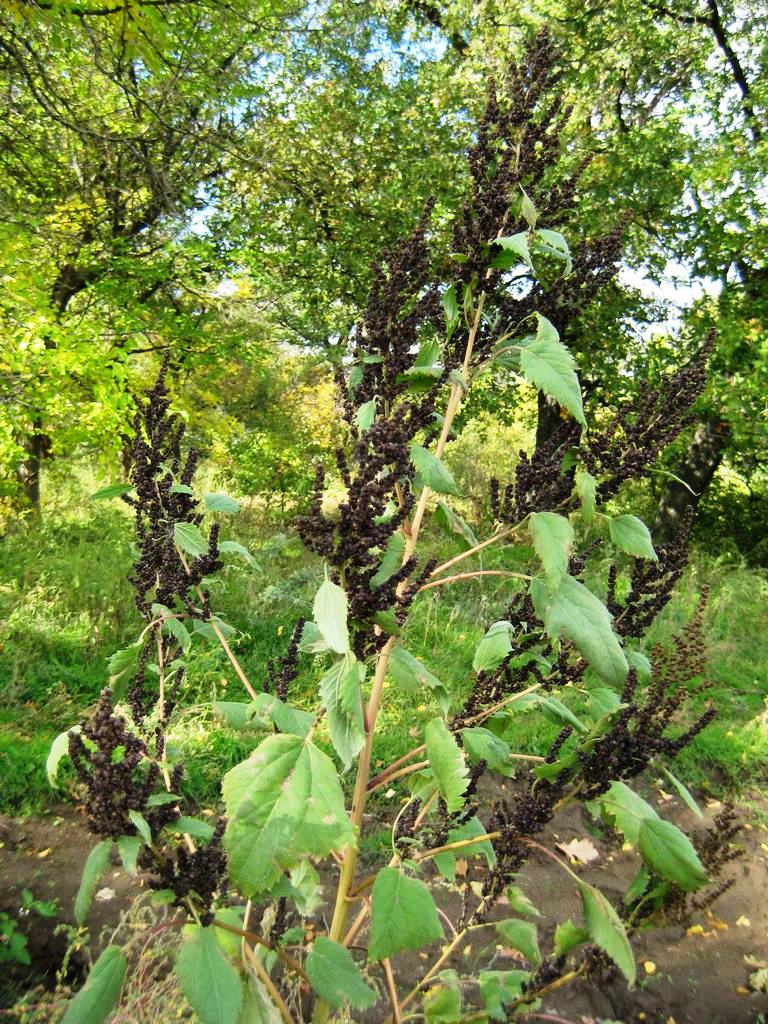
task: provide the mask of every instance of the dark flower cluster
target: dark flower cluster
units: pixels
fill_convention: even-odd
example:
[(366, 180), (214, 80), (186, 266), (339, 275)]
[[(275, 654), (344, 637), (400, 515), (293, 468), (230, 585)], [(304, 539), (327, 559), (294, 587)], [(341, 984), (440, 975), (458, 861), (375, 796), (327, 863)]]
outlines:
[(613, 564), (609, 570), (606, 605), (613, 616), (615, 630), (621, 637), (642, 637), (670, 599), (674, 589), (688, 562), (690, 533), (693, 517), (693, 510), (689, 507), (681, 521), (677, 534), (673, 541), (656, 549), (658, 560), (636, 559), (631, 575), (629, 592), (623, 602), (617, 602), (615, 594), (618, 575), (617, 567)]
[(691, 361), (673, 374), (658, 389), (648, 388), (620, 408), (610, 423), (601, 432), (590, 436), (589, 443), (580, 449), (581, 458), (591, 474), (601, 480), (597, 490), (598, 500), (602, 502), (615, 495), (624, 481), (643, 478), (656, 463), (660, 454), (692, 421), (691, 408), (705, 388), (707, 363), (714, 343), (714, 333), (710, 335), (706, 342)]
[[(134, 811), (141, 813), (152, 828), (160, 828), (178, 817), (178, 812), (170, 803), (149, 809), (146, 802), (157, 788), (160, 781), (160, 769), (141, 738), (129, 730), (123, 717), (115, 713), (111, 689), (102, 690), (98, 707), (91, 719), (82, 725), (80, 733), (70, 732), (69, 737), (69, 754), (79, 782), (83, 790), (83, 802), (91, 831), (105, 838), (136, 834), (136, 829), (128, 813)], [(177, 768), (171, 781), (174, 788), (181, 782), (181, 769)]]
[[(202, 517), (190, 487), (198, 464), (198, 455), (193, 449), (182, 459), (181, 444), (185, 429), (179, 418), (169, 412), (170, 402), (166, 381), (169, 360), (166, 356), (155, 384), (137, 403), (132, 444), (132, 480), (137, 496), (124, 495), (122, 500), (135, 510), (135, 529), (139, 553), (130, 580), (136, 591), (136, 605), (144, 620), (151, 623), (153, 602), (172, 608), (178, 604), (190, 618), (210, 618), (208, 591), (199, 590), (202, 580), (222, 566), (218, 548), (218, 524), (211, 526), (207, 552), (195, 557), (182, 556), (176, 543), (175, 529), (178, 524), (200, 525)], [(138, 669), (130, 684), (128, 698), (134, 718), (140, 724), (158, 697), (147, 676), (147, 668), (156, 651), (158, 627), (154, 627), (147, 633)], [(174, 696), (172, 689), (167, 692), (163, 714), (166, 719)], [(197, 608), (191, 599), (194, 591), (202, 595)], [(178, 652), (166, 651), (168, 663)], [(178, 675), (175, 687), (181, 682)]]
[(530, 513), (566, 508), (572, 504), (573, 476), (564, 466), (565, 458), (579, 444), (580, 428), (576, 421), (567, 418), (553, 433), (548, 440), (537, 448), (531, 456), (520, 450), (513, 484), (507, 484), (502, 493), (498, 479), (491, 480), (491, 512), (496, 521), (508, 524), (517, 524)]
[(197, 507), (197, 500), (189, 491), (199, 458), (194, 449), (182, 460), (181, 443), (185, 429), (179, 418), (171, 413), (166, 378), (169, 360), (166, 356), (155, 384), (139, 402), (133, 425), (132, 480), (137, 497), (124, 496), (123, 500), (135, 510), (137, 541), (140, 551), (131, 580), (136, 590), (136, 605), (146, 620), (151, 620), (151, 604), (155, 602), (171, 606), (178, 597), (192, 615), (188, 594), (207, 575), (221, 567), (217, 543), (219, 530), (212, 528), (207, 553), (191, 559), (186, 567), (179, 555), (174, 537), (174, 527), (181, 522), (199, 526), (203, 518)]
[(381, 612), (392, 610), (401, 618), (421, 583), (434, 566), (425, 566), (408, 587), (403, 586), (417, 568), (416, 558), (411, 558), (385, 578), (379, 572), (384, 554), (390, 541), (406, 522), (415, 504), (412, 484), (414, 469), (409, 456), (409, 447), (415, 435), (424, 427), (425, 406), (403, 401), (392, 414), (377, 420), (359, 436), (354, 448), (351, 468), (347, 469), (347, 492), (335, 516), (327, 516), (322, 508), (325, 476), (321, 466), (318, 470), (312, 504), (307, 514), (296, 519), (296, 527), (306, 546), (327, 561), (337, 581), (343, 580), (348, 597), (355, 651), (361, 658), (384, 642), (374, 631), (374, 620)]
[(182, 906), (192, 897), (197, 908), (202, 908), (201, 921), (204, 925), (210, 923), (213, 917), (210, 908), (221, 887), (226, 871), (226, 856), (222, 848), (221, 842), (226, 825), (226, 818), (218, 819), (211, 838), (205, 845), (189, 850), (182, 843), (171, 850), (166, 850), (154, 877), (149, 881), (152, 889), (166, 889), (174, 892), (176, 905)]
[(267, 665), (269, 684), (278, 698), (286, 701), (288, 686), (298, 677), (299, 646), (306, 619), (300, 616), (295, 626), (286, 652), (276, 665), (270, 658)]
[[(434, 202), (430, 199), (415, 231), (391, 250), (385, 250), (382, 259), (373, 265), (372, 281), (365, 310), (357, 327), (354, 339), (354, 352), (357, 362), (359, 379), (352, 378), (349, 385), (354, 409), (374, 399), (385, 411), (392, 408), (398, 398), (409, 390), (415, 375), (429, 383), (429, 372), (419, 375), (414, 368), (414, 353), (423, 341), (436, 337), (442, 321), (439, 287), (432, 275), (431, 257), (426, 235)], [(433, 377), (424, 402), (431, 416), (437, 382)], [(355, 425), (350, 416), (350, 427)]]
[[(561, 151), (563, 130), (571, 111), (562, 107), (562, 97), (553, 93), (562, 73), (557, 65), (561, 55), (549, 34), (545, 30), (532, 42), (520, 64), (510, 63), (504, 84), (505, 103), (499, 100), (495, 80), (488, 83), (488, 101), (477, 131), (476, 141), (467, 155), (471, 177), (471, 193), (454, 228), (453, 249), (464, 258), (458, 269), (459, 279), (468, 285), (484, 274), (488, 261), (488, 246), (501, 227), (509, 234), (528, 229), (522, 215), (514, 222), (510, 217), (510, 199), (521, 195), (520, 186), (526, 187), (542, 216), (551, 224), (566, 213), (574, 201), (575, 179), (562, 179), (560, 185), (548, 190), (550, 173)], [(488, 291), (495, 291), (500, 272), (496, 272), (488, 280)]]

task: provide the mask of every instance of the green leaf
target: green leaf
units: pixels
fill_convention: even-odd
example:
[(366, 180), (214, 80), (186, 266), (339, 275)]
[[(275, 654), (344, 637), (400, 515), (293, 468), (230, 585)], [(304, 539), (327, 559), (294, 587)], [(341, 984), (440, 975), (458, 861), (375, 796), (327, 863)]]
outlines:
[(652, 543), (650, 532), (644, 523), (637, 516), (623, 514), (609, 519), (609, 529), (612, 542), (622, 551), (637, 557), (657, 561), (658, 559)]
[(649, 679), (652, 673), (652, 666), (648, 657), (640, 652), (628, 648), (624, 650), (626, 658), (630, 667), (634, 668), (639, 679)]
[(202, 534), (198, 526), (192, 523), (184, 522), (174, 523), (174, 540), (177, 546), (183, 551), (196, 557), (207, 554), (209, 548), (209, 544)]
[(150, 826), (142, 814), (135, 810), (128, 810), (128, 817), (136, 829), (138, 834), (140, 835), (147, 845), (151, 845), (152, 841)]
[(510, 746), (489, 730), (482, 727), (475, 727), (462, 729), (463, 745), (471, 764), (476, 765), (481, 760), (486, 762), (489, 770), (511, 778), (515, 773), (514, 765), (510, 757)]
[(553, 256), (565, 262), (564, 277), (569, 276), (572, 271), (572, 261), (568, 244), (562, 233), (547, 229), (538, 229), (536, 233), (535, 250)]
[(572, 576), (565, 576), (550, 597), (542, 615), (548, 632), (553, 638), (560, 637), (570, 640), (587, 661), (608, 683), (619, 686), (623, 684), (628, 671), (628, 665), (619, 641), (611, 626), (612, 618), (606, 607), (582, 584)]
[(623, 899), (624, 906), (629, 906), (643, 896), (647, 888), (652, 876), (647, 865), (643, 863), (641, 867), (625, 893)]
[(372, 621), (382, 629), (388, 636), (399, 636), (400, 632), (400, 627), (394, 610), (390, 608), (378, 612), (372, 617)]
[(425, 686), (433, 692), (443, 713), (447, 713), (448, 707), (450, 702), (448, 692), (445, 686), (422, 662), (401, 646), (397, 645), (393, 648), (388, 664), (388, 672), (395, 682), (405, 690), (411, 692), (419, 691)]
[(596, 801), (602, 808), (604, 816), (613, 822), (614, 826), (622, 833), (627, 841), (634, 847), (638, 844), (640, 829), (642, 822), (647, 819), (658, 818), (657, 811), (623, 782), (615, 781), (603, 795)]
[(151, 607), (151, 612), (154, 619), (164, 618), (165, 620), (161, 625), (162, 631), (173, 636), (178, 640), (182, 650), (187, 651), (191, 643), (191, 637), (189, 632), (181, 619), (176, 616), (167, 606), (159, 603), (153, 603)]
[(225, 955), (236, 961), (240, 958), (241, 936), (228, 931), (219, 926), (219, 922), (243, 930), (243, 908), (233, 907), (220, 907), (216, 909), (214, 927), (214, 934), (218, 943)]
[(213, 713), (230, 728), (239, 731), (251, 728), (263, 727), (258, 718), (254, 719), (252, 703), (236, 702), (223, 702), (217, 701), (212, 704)]
[(125, 835), (119, 837), (116, 841), (118, 852), (124, 867), (131, 875), (137, 874), (137, 861), (140, 850), (143, 844), (142, 839), (138, 836), (131, 836)]
[(589, 932), (577, 925), (570, 919), (559, 924), (556, 928), (554, 936), (554, 954), (557, 956), (563, 956), (575, 947), (584, 943), (590, 938)]
[(459, 492), (455, 481), (451, 473), (442, 461), (422, 446), (414, 443), (409, 448), (410, 459), (426, 486), (430, 487), (436, 493), (458, 496)]
[(378, 569), (371, 580), (371, 586), (375, 588), (383, 584), (395, 573), (399, 570), (402, 564), (405, 547), (405, 538), (402, 531), (398, 530), (389, 537), (385, 551)]
[(686, 891), (695, 890), (708, 882), (708, 876), (693, 846), (687, 836), (673, 824), (658, 817), (644, 819), (641, 823), (639, 833), (639, 850), (644, 860), (650, 868), (663, 878), (670, 880)]
[(623, 925), (614, 908), (600, 891), (580, 880), (578, 885), (581, 898), (585, 925), (591, 939), (617, 965), (628, 981), (630, 988), (634, 986), (636, 979), (636, 967), (631, 947)]
[(576, 471), (575, 480), (575, 486), (581, 505), (582, 517), (586, 526), (590, 526), (593, 520), (596, 506), (596, 499), (597, 481), (591, 474), (582, 469)]
[(139, 657), (144, 646), (143, 642), (138, 642), (126, 648), (116, 651), (110, 658), (108, 664), (108, 669), (110, 677), (110, 683), (114, 683), (118, 679), (127, 672), (132, 671), (138, 668)]
[(456, 292), (456, 286), (452, 283), (443, 293), (441, 300), (442, 309), (445, 317), (447, 339), (450, 340), (459, 322), (459, 310)]
[(389, 958), (404, 950), (417, 949), (442, 939), (443, 932), (432, 895), (426, 885), (419, 880), (407, 877), (400, 869), (385, 867), (379, 871), (373, 886), (371, 898), (371, 920), (368, 956), (371, 962)]
[(538, 327), (535, 338), (520, 349), (520, 365), (523, 375), (540, 390), (551, 396), (561, 405), (567, 409), (582, 426), (586, 425), (579, 382), (575, 370), (575, 362), (570, 352), (559, 340), (559, 336), (553, 325), (537, 313)]
[(125, 483), (119, 483), (106, 486), (98, 490), (90, 496), (90, 500), (103, 500), (121, 496), (127, 494), (133, 490), (133, 485)]
[(461, 994), (458, 984), (452, 986), (440, 985), (428, 989), (423, 998), (423, 1005), (425, 1024), (460, 1024), (462, 1019), (461, 1004)]
[(57, 781), (58, 768), (61, 760), (64, 756), (68, 756), (69, 748), (69, 736), (73, 733), (78, 734), (81, 728), (78, 724), (59, 734), (54, 740), (51, 746), (46, 762), (46, 772), (49, 784), (54, 789), (57, 785)]
[(256, 560), (246, 547), (241, 544), (231, 540), (227, 540), (219, 543), (218, 547), (221, 552), (236, 554), (243, 558), (249, 566), (254, 567), (258, 566)]
[(329, 648), (337, 653), (346, 654), (349, 650), (349, 637), (347, 621), (348, 611), (348, 605), (347, 596), (343, 589), (328, 578), (326, 569), (326, 576), (315, 597), (313, 607), (313, 618)]
[(180, 493), (188, 495), (194, 495), (194, 489), (190, 485), (182, 484), (173, 484), (169, 489), (169, 493), (174, 494)]
[(541, 915), (538, 909), (532, 903), (523, 891), (518, 887), (513, 885), (508, 887), (506, 891), (506, 898), (511, 909), (529, 916), (540, 917)]
[(299, 650), (303, 653), (316, 654), (328, 652), (329, 648), (317, 624), (311, 621), (306, 621), (303, 627), (299, 644)]
[(574, 541), (574, 533), (570, 522), (563, 516), (550, 512), (540, 512), (530, 514), (529, 523), (535, 551), (540, 559), (548, 580), (552, 586), (556, 586), (567, 573), (569, 561)]
[(518, 970), (510, 971), (484, 971), (480, 973), (479, 978), (480, 991), (486, 1011), (492, 1018), (504, 1021), (509, 1019), (504, 1007), (522, 996), (523, 992), (523, 986), (530, 978), (530, 972)]
[[(440, 874), (451, 881), (455, 881), (456, 857), (483, 856), (490, 868), (496, 864), (496, 856), (490, 840), (483, 840), (456, 852), (448, 851), (434, 856), (433, 861)], [(447, 839), (448, 844), (476, 838), (486, 834), (486, 829), (476, 816), (472, 816), (462, 825), (449, 831)]]
[(71, 1001), (63, 1018), (61, 1024), (104, 1024), (111, 1014), (120, 996), (126, 972), (126, 960), (122, 950), (117, 945), (110, 945), (105, 948), (93, 966), (83, 987)]
[(82, 927), (90, 909), (98, 882), (107, 869), (113, 844), (112, 839), (105, 839), (96, 844), (91, 850), (85, 863), (79, 888), (74, 902), (74, 915), (76, 923)]
[(373, 425), (376, 415), (377, 400), (373, 398), (359, 407), (355, 415), (355, 422), (359, 433), (363, 434)]
[(605, 687), (589, 688), (590, 712), (591, 717), (595, 720), (599, 720), (604, 716), (614, 711), (621, 706), (621, 701), (619, 695), (612, 689)]
[(238, 972), (228, 959), (217, 942), (213, 927), (203, 927), (192, 925), (184, 929), (187, 933), (175, 966), (175, 971), (183, 994), (203, 1024), (232, 1024), (240, 1015), (243, 1005), (243, 990)]
[(236, 634), (236, 629), (224, 621), (219, 616), (212, 615), (210, 620), (206, 620), (194, 619), (192, 624), (194, 632), (218, 643), (219, 639), (212, 624), (215, 623), (221, 633), (226, 637), (230, 637)]
[(193, 838), (208, 841), (212, 838), (214, 830), (210, 823), (198, 818), (182, 815), (180, 817), (166, 826), (167, 830), (173, 833), (180, 834), (186, 834)]
[(686, 805), (698, 818), (703, 818), (703, 814), (698, 804), (693, 796), (686, 786), (670, 771), (666, 768), (662, 767), (663, 773)]
[(523, 196), (521, 204), (521, 214), (531, 229), (535, 228), (538, 217), (535, 205), (523, 188), (519, 186)]
[(310, 861), (306, 858), (291, 870), (288, 877), (284, 876), (271, 891), (271, 896), (277, 898), (285, 896), (291, 899), (302, 917), (311, 917), (323, 903), (322, 892), (319, 875)]
[(536, 925), (531, 922), (513, 918), (496, 922), (496, 929), (498, 934), (508, 946), (519, 951), (530, 961), (536, 964), (541, 963), (541, 955), (538, 944)]
[(306, 737), (315, 721), (314, 715), (281, 700), (277, 697), (268, 693), (260, 693), (251, 705), (254, 715), (260, 718), (266, 717), (272, 720), (275, 726), (280, 732), (302, 737)]
[(533, 265), (531, 257), (527, 232), (521, 232), (513, 235), (493, 239), (492, 244), (500, 247), (502, 252), (494, 256), (489, 264), (493, 267), (499, 269), (510, 269), (522, 263), (533, 270)]
[(158, 792), (147, 797), (146, 806), (150, 808), (159, 806), (163, 806), (172, 803), (178, 803), (181, 799), (179, 795), (167, 792)]
[(241, 505), (240, 501), (220, 492), (205, 494), (203, 498), (206, 512), (219, 512), (227, 514), (234, 514), (239, 512)]
[(464, 519), (455, 512), (444, 500), (439, 499), (437, 509), (435, 515), (436, 520), (443, 523), (450, 531), (461, 537), (464, 542), (467, 549), (475, 546), (478, 542), (477, 538), (474, 532)]
[(468, 771), (464, 755), (456, 740), (442, 719), (434, 719), (428, 723), (425, 729), (425, 739), (428, 759), (439, 790), (446, 804), (448, 811), (452, 813), (460, 809), (464, 803), (464, 794), (468, 781)]
[(279, 734), (266, 738), (248, 759), (227, 773), (222, 784), (228, 822), (224, 842), (228, 855), (231, 878), (247, 898), (272, 888), (284, 871), (296, 866), (305, 855), (327, 856), (333, 848), (340, 850), (355, 843), (355, 834), (345, 810), (343, 793), (332, 760), (313, 745), (296, 736)]
[(246, 978), (244, 986), (244, 1000), (242, 1013), (237, 1024), (282, 1024), (282, 1016), (271, 1000), (265, 988), (253, 971), (249, 969), (246, 973)]
[(543, 709), (547, 717), (551, 720), (559, 724), (567, 724), (572, 726), (578, 731), (584, 734), (589, 732), (587, 726), (576, 717), (570, 709), (557, 698), (550, 695), (537, 694), (537, 699), (536, 703)]
[(320, 680), (319, 691), (322, 703), (326, 710), (329, 732), (335, 749), (347, 770), (365, 743), (366, 737), (362, 701), (361, 685), (365, 677), (365, 666), (359, 662), (351, 652), (336, 661)]
[(505, 620), (501, 620), (494, 623), (488, 630), (475, 651), (472, 667), (475, 672), (491, 671), (501, 665), (512, 651), (511, 636), (512, 628), (511, 623)]
[(373, 1005), (378, 997), (378, 993), (365, 982), (348, 949), (321, 935), (313, 942), (305, 967), (311, 983), (322, 999), (335, 1009), (340, 1009), (347, 1002), (356, 1009), (363, 1010)]

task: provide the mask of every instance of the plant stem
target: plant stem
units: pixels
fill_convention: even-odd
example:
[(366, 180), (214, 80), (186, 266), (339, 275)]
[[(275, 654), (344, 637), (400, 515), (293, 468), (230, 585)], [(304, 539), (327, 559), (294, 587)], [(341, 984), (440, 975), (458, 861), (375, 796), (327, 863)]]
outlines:
[(393, 1024), (401, 1024), (400, 1008), (398, 1002), (396, 986), (391, 964), (389, 958), (382, 961), (389, 996), (392, 1007), (392, 1018)]
[(415, 764), (405, 766), (396, 771), (389, 773), (383, 778), (379, 777), (378, 781), (373, 780), (368, 784), (367, 789), (368, 793), (372, 792), (376, 789), (401, 777), (412, 773), (422, 769), (428, 767), (430, 761), (426, 760), (413, 763)]
[(253, 942), (275, 952), (288, 968), (301, 977), (303, 981), (310, 982), (300, 963), (279, 947), (274, 945), (266, 939), (246, 929), (241, 929), (215, 918), (212, 922), (214, 926)]
[(477, 570), (470, 572), (457, 574), (433, 580), (425, 584), (420, 587), (418, 593), (446, 584), (482, 576), (497, 576), (510, 577), (522, 579), (529, 581), (533, 578), (529, 575), (505, 570)]
[(285, 1002), (279, 992), (272, 979), (259, 958), (248, 946), (245, 947), (246, 955), (251, 965), (268, 991), (283, 1020), (284, 1024), (296, 1024)]
[(386, 779), (392, 772), (411, 759), (426, 750), (426, 745), (423, 744), (399, 758), (393, 762), (377, 776), (372, 779), (368, 788), (371, 789), (380, 782)]
[[(250, 683), (238, 660), (234, 654), (218, 624), (213, 617), (209, 621), (214, 632), (237, 674), (243, 684), (251, 699), (256, 700), (258, 695)], [(190, 574), (189, 565), (184, 554), (177, 544), (176, 549), (183, 566), (188, 575)], [(195, 590), (201, 602), (205, 600), (200, 588), (196, 586)]]

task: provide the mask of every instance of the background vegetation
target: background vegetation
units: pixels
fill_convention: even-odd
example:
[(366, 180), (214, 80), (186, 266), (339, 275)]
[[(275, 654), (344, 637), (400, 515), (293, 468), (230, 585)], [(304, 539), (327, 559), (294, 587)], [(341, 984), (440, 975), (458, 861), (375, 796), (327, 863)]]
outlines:
[[(117, 503), (93, 503), (88, 496), (104, 483), (122, 479), (122, 452), (136, 394), (169, 349), (176, 400), (212, 483), (246, 500), (237, 535), (257, 561), (232, 565), (216, 602), (239, 631), (237, 651), (255, 680), (312, 597), (319, 575), (291, 533), (291, 517), (308, 499), (315, 460), (336, 447), (333, 380), (380, 251), (411, 228), (427, 196), (435, 196), (438, 233), (458, 204), (472, 119), (483, 102), (484, 84), (542, 23), (552, 26), (563, 49), (562, 84), (572, 109), (560, 172), (584, 166), (565, 232), (577, 257), (618, 224), (623, 226), (622, 271), (564, 339), (575, 352), (591, 404), (613, 409), (686, 361), (713, 327), (717, 330), (710, 385), (693, 421), (648, 487), (631, 497), (662, 539), (685, 504), (698, 504), (696, 558), (654, 639), (662, 643), (689, 613), (705, 581), (712, 587), (707, 613), (711, 691), (721, 716), (684, 755), (686, 781), (720, 790), (764, 781), (768, 673), (764, 634), (768, 345), (768, 270), (766, 252), (764, 4), (719, 0), (603, 3), (538, 0), (521, 10), (487, 0), (289, 3), (204, 0), (91, 4), (85, 0), (17, 1), (0, 13), (0, 77), (6, 109), (0, 129), (0, 636), (4, 701), (0, 715), (0, 761), (5, 809), (37, 809), (49, 799), (43, 761), (51, 737), (77, 720), (105, 683), (107, 657), (134, 634), (136, 619), (124, 580), (131, 558), (130, 528)], [(550, 413), (534, 393), (515, 407), (478, 386), (448, 459), (465, 492), (480, 493), (493, 472), (508, 477), (520, 451), (541, 442)], [(201, 800), (213, 800), (222, 758), (241, 759), (243, 742), (211, 719), (210, 700), (233, 685), (220, 651), (197, 656), (189, 679), (200, 699), (178, 732), (195, 766), (188, 783)], [(422, 602), (410, 647), (436, 652), (447, 679), (458, 682), (489, 614), (470, 583), (456, 595), (450, 642)], [(532, 732), (521, 716), (519, 749), (541, 751), (551, 737)], [(486, 505), (467, 502), (462, 511), (475, 527), (489, 515)], [(393, 750), (408, 738), (392, 728)]]

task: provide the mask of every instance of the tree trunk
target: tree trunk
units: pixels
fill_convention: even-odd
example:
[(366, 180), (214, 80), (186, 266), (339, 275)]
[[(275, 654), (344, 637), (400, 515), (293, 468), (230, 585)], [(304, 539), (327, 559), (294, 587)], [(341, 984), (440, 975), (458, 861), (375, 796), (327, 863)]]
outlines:
[(687, 507), (696, 508), (722, 461), (730, 434), (730, 425), (716, 417), (710, 417), (703, 420), (697, 427), (686, 455), (675, 474), (688, 484), (691, 490), (674, 480), (670, 479), (660, 501), (653, 527), (653, 535), (655, 543), (667, 543), (676, 535), (681, 519)]
[(35, 509), (39, 508), (40, 500), (40, 478), (41, 464), (49, 449), (50, 440), (42, 429), (42, 420), (38, 417), (34, 422), (31, 434), (24, 444), (26, 455), (22, 463), (17, 467), (16, 476), (22, 488), (25, 497), (30, 506)]

